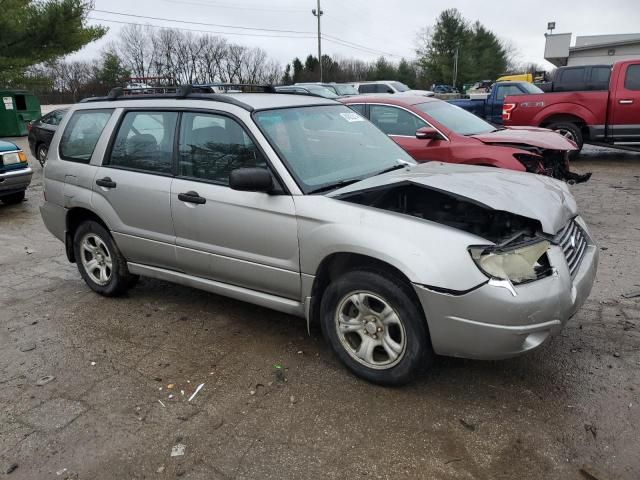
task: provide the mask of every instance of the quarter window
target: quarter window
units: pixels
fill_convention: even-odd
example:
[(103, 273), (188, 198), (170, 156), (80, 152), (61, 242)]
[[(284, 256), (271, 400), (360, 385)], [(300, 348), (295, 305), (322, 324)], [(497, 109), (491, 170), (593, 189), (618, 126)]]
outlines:
[(113, 111), (112, 109), (104, 109), (100, 110), (82, 110), (74, 112), (65, 129), (60, 144), (60, 155), (62, 159), (67, 160), (85, 163), (89, 163), (94, 150), (99, 138)]
[(112, 149), (109, 166), (131, 169), (163, 174), (172, 174), (172, 163), (174, 139), (178, 112), (142, 112), (136, 111), (126, 113), (119, 129)]
[(370, 105), (370, 120), (379, 128), (388, 135), (415, 136), (417, 130), (428, 125), (427, 123), (418, 118), (416, 115), (399, 108), (389, 106), (375, 105)]
[(625, 80), (625, 88), (629, 90), (640, 90), (640, 64), (633, 65), (629, 65), (627, 69)]
[(180, 176), (205, 180), (228, 185), (230, 172), (236, 168), (249, 167), (266, 167), (267, 163), (262, 155), (246, 132), (238, 122), (226, 116), (212, 114), (186, 113), (182, 116), (179, 143), (179, 163), (178, 168)]

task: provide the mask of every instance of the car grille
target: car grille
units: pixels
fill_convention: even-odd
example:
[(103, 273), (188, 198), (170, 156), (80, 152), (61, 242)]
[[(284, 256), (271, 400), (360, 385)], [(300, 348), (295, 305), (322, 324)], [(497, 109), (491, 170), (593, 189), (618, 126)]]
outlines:
[(556, 237), (556, 241), (562, 249), (565, 256), (570, 273), (573, 278), (580, 264), (587, 247), (587, 240), (584, 233), (575, 220), (571, 220), (559, 233)]

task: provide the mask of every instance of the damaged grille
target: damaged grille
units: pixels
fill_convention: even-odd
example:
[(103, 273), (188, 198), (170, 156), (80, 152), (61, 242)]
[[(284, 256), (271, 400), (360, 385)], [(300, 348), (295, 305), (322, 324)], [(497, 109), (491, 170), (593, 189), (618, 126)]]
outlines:
[(573, 278), (580, 264), (587, 247), (587, 240), (584, 233), (575, 220), (571, 220), (556, 237), (556, 241), (561, 247), (565, 256), (570, 273)]

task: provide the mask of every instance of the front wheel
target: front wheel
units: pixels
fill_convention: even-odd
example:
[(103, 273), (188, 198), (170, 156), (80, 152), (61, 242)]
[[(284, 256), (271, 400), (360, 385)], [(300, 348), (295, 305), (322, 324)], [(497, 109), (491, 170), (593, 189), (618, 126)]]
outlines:
[(120, 252), (108, 231), (100, 224), (94, 221), (86, 221), (77, 228), (74, 234), (73, 247), (78, 270), (89, 287), (96, 292), (105, 296), (119, 296), (135, 284), (136, 277), (130, 274), (127, 268), (126, 261)]
[(566, 138), (576, 143), (578, 150), (572, 151), (570, 154), (570, 158), (573, 159), (577, 158), (579, 155), (584, 143), (582, 132), (579, 126), (573, 123), (567, 122), (559, 122), (553, 123), (546, 127), (555, 131)]
[(338, 357), (354, 374), (372, 382), (385, 385), (399, 385), (407, 383), (431, 364), (433, 353), (425, 319), (420, 306), (412, 297), (410, 287), (400, 279), (374, 271), (362, 270), (347, 273), (332, 282), (326, 290), (321, 303), (321, 319), (323, 334)]
[(37, 159), (41, 166), (42, 168), (45, 165), (48, 152), (48, 148), (46, 145), (42, 144), (38, 146), (36, 153)]

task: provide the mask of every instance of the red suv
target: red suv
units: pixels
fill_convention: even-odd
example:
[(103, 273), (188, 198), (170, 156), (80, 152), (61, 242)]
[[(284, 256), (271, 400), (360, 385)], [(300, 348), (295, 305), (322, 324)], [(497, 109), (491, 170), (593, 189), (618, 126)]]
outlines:
[(573, 182), (587, 181), (591, 174), (579, 175), (569, 171), (569, 152), (577, 149), (576, 144), (551, 130), (529, 127), (506, 128), (497, 127), (458, 107), (437, 99), (418, 96), (393, 96), (377, 95), (351, 97), (339, 100), (376, 125), (419, 162), (436, 161), (491, 166), (541, 174)]

